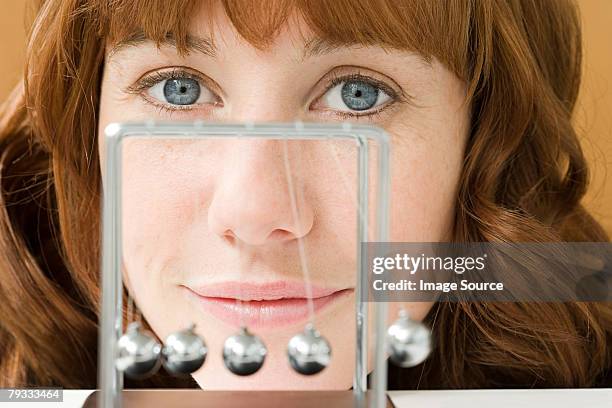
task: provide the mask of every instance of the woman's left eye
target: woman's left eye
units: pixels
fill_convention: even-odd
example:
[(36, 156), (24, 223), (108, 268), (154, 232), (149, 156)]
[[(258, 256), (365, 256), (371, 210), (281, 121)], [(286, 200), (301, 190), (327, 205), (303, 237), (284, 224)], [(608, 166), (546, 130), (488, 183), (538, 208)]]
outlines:
[(216, 99), (211, 91), (206, 87), (201, 85), (197, 79), (186, 77), (174, 77), (159, 81), (150, 87), (147, 91), (148, 95), (156, 99), (160, 103), (168, 105), (188, 106), (198, 104), (214, 103)]
[(366, 111), (384, 104), (393, 98), (380, 88), (373, 84), (363, 80), (347, 80), (339, 83), (328, 90), (322, 97), (322, 101), (327, 109), (346, 112), (357, 111)]

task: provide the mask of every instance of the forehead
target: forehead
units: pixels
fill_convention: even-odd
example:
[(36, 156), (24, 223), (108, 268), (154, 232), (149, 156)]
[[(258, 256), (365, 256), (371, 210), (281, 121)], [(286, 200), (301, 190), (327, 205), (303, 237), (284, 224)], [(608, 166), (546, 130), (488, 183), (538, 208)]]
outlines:
[[(253, 47), (262, 50), (270, 47), (279, 40), (306, 43), (312, 39), (312, 48), (319, 51), (346, 45), (373, 46), (411, 51), (429, 61), (433, 56), (460, 78), (469, 79), (472, 54), (478, 52), (473, 47), (486, 48), (485, 43), (470, 44), (475, 17), (472, 0), (433, 1), (423, 0), (320, 0), (315, 2), (306, 0), (117, 0), (88, 0), (97, 6), (95, 20), (99, 22), (108, 49), (134, 38), (146, 38), (158, 44), (169, 42), (182, 54), (193, 48), (194, 39), (203, 38), (215, 45), (220, 39), (247, 42)], [(287, 30), (292, 34), (278, 37)]]
[[(320, 37), (298, 16), (292, 16), (292, 23), (288, 23), (280, 27), (278, 31), (264, 47), (257, 47), (242, 37), (228, 17), (223, 15), (211, 21), (203, 16), (195, 15), (188, 26), (184, 40), (184, 53), (189, 54), (193, 53), (215, 58), (236, 49), (251, 52), (266, 52), (278, 54), (289, 54), (297, 60), (360, 49), (375, 48), (355, 43), (333, 43), (326, 39)], [(113, 44), (109, 48), (108, 56), (111, 57), (125, 49), (150, 44), (154, 41), (141, 31), (136, 31), (132, 35)], [(157, 41), (158, 45), (174, 48), (178, 48), (178, 40), (173, 33), (169, 33), (162, 39)]]
[[(330, 52), (347, 44), (336, 43), (332, 44), (325, 38), (319, 37), (300, 14), (295, 11), (282, 15), (275, 19), (270, 16), (259, 16), (259, 21), (250, 21), (248, 26), (232, 19), (219, 2), (212, 5), (204, 3), (196, 8), (186, 27), (186, 43), (188, 51), (196, 51), (214, 57), (228, 49), (253, 48), (261, 52), (293, 53), (302, 58)], [(164, 41), (176, 46), (177, 42), (173, 34), (169, 32)], [(146, 39), (141, 31), (141, 39)]]
[[(187, 55), (192, 53), (217, 58), (234, 52), (249, 53), (266, 52), (285, 56), (298, 61), (320, 56), (359, 49), (372, 48), (355, 42), (332, 42), (328, 39), (320, 36), (309, 26), (307, 21), (298, 13), (289, 14), (283, 19), (284, 23), (275, 27), (274, 32), (258, 41), (248, 40), (239, 31), (236, 25), (218, 4), (212, 9), (205, 4), (201, 4), (194, 12), (188, 23), (185, 27), (186, 33), (183, 39), (184, 43), (184, 51)], [(124, 49), (151, 44), (153, 40), (146, 35), (142, 30), (137, 30), (128, 37), (113, 44), (109, 49), (108, 56), (112, 57)], [(168, 32), (163, 39), (155, 41), (160, 45), (175, 48), (179, 48), (179, 40), (173, 32)]]
[(297, 9), (285, 9), (277, 7), (270, 8), (270, 14), (262, 14), (260, 7), (242, 9), (224, 8), (222, 2), (202, 2), (194, 10), (186, 25), (188, 33), (203, 38), (208, 38), (215, 47), (243, 45), (245, 42), (254, 47), (263, 50), (274, 45), (289, 43), (291, 45), (301, 45), (315, 36), (312, 29)]

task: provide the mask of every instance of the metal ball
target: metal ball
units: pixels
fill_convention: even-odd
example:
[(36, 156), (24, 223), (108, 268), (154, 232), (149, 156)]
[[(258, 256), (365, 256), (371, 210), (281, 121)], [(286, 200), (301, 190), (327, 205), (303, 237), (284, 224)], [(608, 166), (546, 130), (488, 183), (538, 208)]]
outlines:
[(396, 365), (402, 367), (412, 367), (421, 363), (427, 358), (431, 351), (431, 331), (424, 325), (409, 318), (406, 312), (402, 310), (399, 318), (387, 329), (387, 350), (390, 360)]
[(267, 352), (267, 350), (260, 338), (252, 334), (243, 326), (239, 334), (231, 336), (225, 341), (223, 349), (223, 358), (225, 365), (232, 373), (242, 376), (248, 376), (258, 371), (263, 365)]
[(208, 349), (203, 339), (194, 332), (195, 325), (191, 325), (189, 328), (170, 335), (166, 338), (162, 351), (163, 359), (162, 361), (165, 368), (170, 373), (178, 376), (191, 374), (196, 371), (203, 365), (207, 355)]
[(312, 325), (307, 325), (304, 332), (298, 334), (290, 339), (287, 352), (291, 367), (297, 372), (304, 375), (311, 375), (316, 374), (323, 370), (329, 364), (331, 357), (331, 347), (325, 338), (321, 336), (319, 332), (315, 330)]
[(161, 345), (150, 332), (142, 329), (140, 323), (134, 322), (129, 325), (125, 333), (119, 339), (117, 344), (118, 348), (118, 357), (116, 361), (116, 368), (123, 372), (129, 377), (137, 379), (141, 379), (153, 374), (157, 371), (160, 365), (160, 361)]

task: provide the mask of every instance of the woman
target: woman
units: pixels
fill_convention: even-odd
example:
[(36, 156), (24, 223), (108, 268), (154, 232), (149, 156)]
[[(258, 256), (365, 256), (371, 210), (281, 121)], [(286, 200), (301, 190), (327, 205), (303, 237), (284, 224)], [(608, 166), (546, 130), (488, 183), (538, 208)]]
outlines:
[[(580, 82), (580, 29), (575, 5), (568, 1), (330, 1), (324, 2), (172, 1), (47, 0), (40, 3), (30, 36), (24, 81), (4, 104), (0, 126), (2, 201), (0, 368), (2, 386), (49, 385), (95, 388), (99, 290), (100, 153), (104, 148), (101, 132), (108, 123), (131, 120), (292, 121), (355, 121), (383, 126), (393, 138), (392, 241), (489, 241), (493, 242), (608, 241), (604, 231), (579, 204), (587, 186), (587, 166), (570, 120)], [(237, 328), (212, 313), (195, 312), (192, 301), (220, 297), (217, 288), (205, 285), (222, 276), (225, 287), (241, 280), (241, 275), (213, 275), (215, 270), (226, 270), (239, 245), (252, 255), (247, 270), (264, 282), (279, 282), (279, 271), (287, 271), (283, 282), (299, 282), (295, 252), (298, 237), (311, 244), (310, 255), (342, 264), (341, 247), (328, 247), (321, 237), (339, 227), (315, 194), (305, 197), (299, 218), (291, 218), (290, 203), (278, 193), (274, 180), (252, 177), (253, 172), (272, 174), (282, 166), (276, 144), (241, 147), (232, 154), (235, 164), (214, 175), (214, 186), (199, 185), (196, 178), (175, 184), (143, 169), (165, 152), (133, 152), (131, 187), (126, 190), (130, 223), (126, 259), (128, 288), (149, 327), (161, 338), (196, 319), (212, 350), (220, 350), (223, 340)], [(434, 331), (434, 351), (426, 362), (412, 369), (390, 368), (389, 388), (584, 387), (609, 384), (612, 309), (607, 304), (414, 303), (407, 305), (414, 319), (423, 319)], [(204, 388), (350, 388), (352, 348), (335, 347), (332, 365), (306, 382), (277, 357), (302, 321), (269, 331), (266, 322), (253, 322), (271, 354), (259, 374), (241, 379), (222, 369), (220, 356), (212, 355), (191, 382), (160, 375), (134, 386), (200, 386)], [(334, 344), (341, 344), (352, 324), (354, 295), (343, 272), (328, 273), (316, 265), (312, 267), (312, 282), (334, 290), (335, 302), (317, 315), (317, 328)], [(257, 282), (245, 300), (245, 309), (265, 300), (273, 308), (275, 294)], [(191, 188), (204, 188), (202, 202), (186, 204), (179, 197)], [(174, 190), (141, 188), (158, 177)], [(197, 271), (197, 256), (221, 263)], [(203, 246), (184, 249), (196, 232)], [(293, 255), (284, 258), (272, 250), (281, 246)], [(329, 186), (323, 179), (312, 188), (324, 190)], [(138, 236), (158, 237), (139, 243)], [(183, 257), (171, 258), (179, 247)], [(222, 297), (240, 298), (235, 292)]]

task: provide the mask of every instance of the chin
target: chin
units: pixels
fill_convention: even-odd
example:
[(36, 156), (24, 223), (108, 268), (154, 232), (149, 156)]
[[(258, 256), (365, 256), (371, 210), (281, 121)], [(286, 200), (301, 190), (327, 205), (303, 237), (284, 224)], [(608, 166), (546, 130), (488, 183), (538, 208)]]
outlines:
[[(286, 360), (278, 358), (267, 360), (259, 371), (252, 375), (243, 377), (232, 374), (223, 365), (220, 359), (209, 365), (205, 363), (203, 368), (192, 375), (194, 379), (202, 389), (207, 390), (230, 391), (247, 390), (348, 390), (352, 387), (353, 375), (353, 362), (338, 361), (331, 364), (317, 375), (305, 376), (297, 373), (290, 368)], [(218, 356), (209, 356), (214, 358)]]
[(201, 389), (215, 391), (304, 391), (327, 390), (335, 391), (336, 390), (349, 390), (352, 386), (352, 378), (345, 381), (333, 381), (313, 378), (307, 379), (298, 379), (291, 381), (287, 381), (286, 378), (279, 378), (275, 379), (269, 378), (258, 378), (256, 373), (252, 379), (238, 378), (234, 380), (219, 381), (213, 384), (207, 379), (203, 379), (196, 375), (192, 376)]

